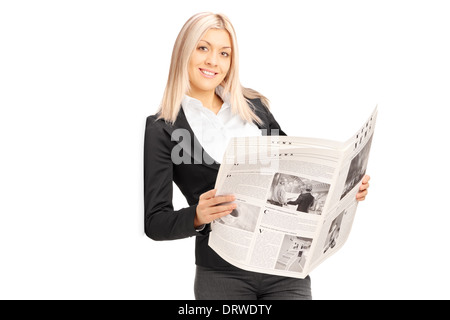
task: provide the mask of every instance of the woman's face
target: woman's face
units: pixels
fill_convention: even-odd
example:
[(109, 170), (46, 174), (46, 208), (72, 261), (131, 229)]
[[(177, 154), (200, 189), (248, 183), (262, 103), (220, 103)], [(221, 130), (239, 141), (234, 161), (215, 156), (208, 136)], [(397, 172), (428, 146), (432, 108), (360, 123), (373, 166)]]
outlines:
[(190, 58), (188, 73), (191, 87), (191, 94), (212, 91), (223, 82), (224, 78), (227, 76), (231, 63), (231, 40), (229, 34), (226, 30), (218, 29), (210, 29), (199, 42), (196, 48)]

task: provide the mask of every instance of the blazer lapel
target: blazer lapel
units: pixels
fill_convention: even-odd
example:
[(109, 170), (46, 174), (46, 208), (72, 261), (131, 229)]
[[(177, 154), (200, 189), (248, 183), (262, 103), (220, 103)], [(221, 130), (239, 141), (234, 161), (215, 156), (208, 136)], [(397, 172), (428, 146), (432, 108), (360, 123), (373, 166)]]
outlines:
[[(178, 129), (182, 129), (187, 130), (189, 135), (189, 139), (184, 139), (178, 142), (179, 146), (183, 148), (183, 152), (186, 152), (191, 158), (193, 164), (201, 164), (212, 169), (219, 170), (220, 164), (216, 163), (214, 159), (204, 150), (188, 122), (182, 107), (181, 107), (176, 120), (172, 126), (165, 126), (166, 133), (167, 131), (172, 138), (173, 132)], [(260, 108), (256, 107), (254, 111), (259, 116), (262, 121), (262, 125), (254, 122), (262, 132), (263, 135), (268, 135), (268, 121), (266, 113), (261, 112)]]
[(193, 164), (201, 164), (207, 167), (214, 169), (219, 170), (220, 164), (216, 163), (214, 159), (204, 150), (188, 122), (184, 112), (181, 107), (177, 117), (177, 118), (173, 125), (174, 126), (166, 126), (165, 129), (172, 137), (173, 132), (178, 129), (186, 130), (188, 134), (189, 138), (187, 139), (183, 138), (183, 139), (177, 143), (183, 148), (183, 152), (186, 152), (191, 158)]

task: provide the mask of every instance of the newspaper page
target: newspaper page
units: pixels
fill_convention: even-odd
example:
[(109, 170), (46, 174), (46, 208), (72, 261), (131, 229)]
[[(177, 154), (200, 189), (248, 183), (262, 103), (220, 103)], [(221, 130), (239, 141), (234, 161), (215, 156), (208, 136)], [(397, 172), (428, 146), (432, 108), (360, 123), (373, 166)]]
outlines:
[(357, 208), (356, 196), (362, 179), (365, 174), (377, 116), (377, 108), (355, 135), (345, 143), (328, 140), (298, 137), (272, 136), (232, 138), (222, 161), (216, 183), (217, 195), (234, 194), (237, 207), (231, 214), (211, 222), (209, 246), (225, 260), (236, 267), (250, 271), (299, 278), (304, 278), (317, 266), (343, 246), (349, 236)]

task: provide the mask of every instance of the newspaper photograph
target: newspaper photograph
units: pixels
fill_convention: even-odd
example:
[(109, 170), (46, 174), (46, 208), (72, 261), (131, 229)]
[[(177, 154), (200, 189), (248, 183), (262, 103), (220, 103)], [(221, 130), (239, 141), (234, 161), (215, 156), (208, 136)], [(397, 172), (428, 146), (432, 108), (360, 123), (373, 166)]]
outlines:
[(235, 194), (237, 207), (232, 213), (212, 222), (209, 240), (209, 246), (225, 260), (236, 267), (250, 271), (299, 278), (305, 278), (312, 270), (342, 247), (349, 236), (357, 208), (356, 194), (366, 171), (377, 115), (377, 107), (370, 117), (351, 139), (344, 143), (330, 140), (285, 136), (241, 137), (231, 139), (220, 167), (216, 183), (217, 195)]

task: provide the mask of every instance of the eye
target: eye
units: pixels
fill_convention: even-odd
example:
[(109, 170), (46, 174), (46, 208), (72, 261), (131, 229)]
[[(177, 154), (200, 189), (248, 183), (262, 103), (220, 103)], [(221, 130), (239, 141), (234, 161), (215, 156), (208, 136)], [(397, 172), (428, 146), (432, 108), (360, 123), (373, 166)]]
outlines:
[(222, 52), (221, 55), (225, 57), (229, 57), (230, 55), (230, 54), (226, 52)]
[(198, 50), (202, 51), (206, 51), (205, 52), (209, 49), (208, 48), (204, 46), (200, 46), (198, 49)]

